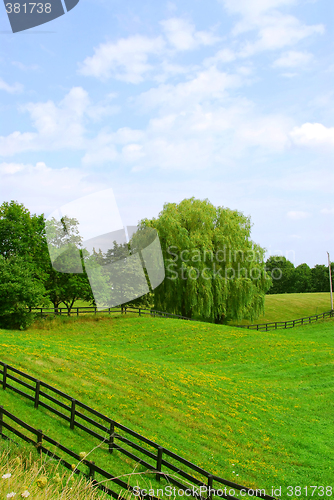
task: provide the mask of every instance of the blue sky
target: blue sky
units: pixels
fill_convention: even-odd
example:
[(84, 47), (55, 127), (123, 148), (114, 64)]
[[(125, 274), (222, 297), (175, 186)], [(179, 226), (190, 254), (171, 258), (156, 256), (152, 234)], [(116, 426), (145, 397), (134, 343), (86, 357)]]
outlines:
[(304, 262), (312, 266), (326, 263), (328, 250), (334, 260), (334, 200), (333, 193), (334, 113), (333, 105), (334, 85), (333, 34), (334, 4), (331, 0), (182, 0), (175, 2), (103, 0), (80, 0), (79, 4), (66, 15), (31, 30), (12, 34), (4, 6), (0, 6), (0, 113), (0, 203), (14, 199), (24, 204), (32, 212), (48, 215), (60, 206), (82, 196), (107, 188), (113, 189), (124, 225), (133, 225), (143, 218), (156, 217), (166, 202), (177, 202), (190, 197), (210, 200), (212, 204), (239, 210), (252, 218), (252, 240), (267, 249), (267, 255), (282, 253), (297, 265)]

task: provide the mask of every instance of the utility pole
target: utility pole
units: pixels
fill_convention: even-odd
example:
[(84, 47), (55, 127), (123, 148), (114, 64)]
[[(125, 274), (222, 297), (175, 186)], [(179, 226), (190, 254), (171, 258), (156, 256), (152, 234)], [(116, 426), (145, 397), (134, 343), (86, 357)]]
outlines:
[(329, 252), (327, 252), (328, 257), (329, 273), (330, 288), (331, 300), (331, 309), (333, 312), (333, 294), (332, 283), (331, 268), (331, 264), (330, 259)]

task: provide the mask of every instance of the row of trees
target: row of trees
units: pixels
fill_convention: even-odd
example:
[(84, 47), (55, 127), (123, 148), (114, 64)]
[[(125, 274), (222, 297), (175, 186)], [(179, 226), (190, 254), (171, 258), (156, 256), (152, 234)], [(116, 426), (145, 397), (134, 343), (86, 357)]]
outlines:
[[(0, 327), (14, 327), (25, 328), (34, 317), (28, 312), (35, 307), (49, 307), (51, 302), (57, 312), (60, 305), (65, 305), (69, 314), (76, 300), (82, 300), (91, 305), (96, 305), (95, 300), (87, 274), (81, 247), (82, 239), (79, 233), (77, 220), (65, 216), (60, 220), (45, 221), (44, 216), (32, 214), (22, 204), (13, 201), (3, 203), (0, 207)], [(100, 282), (98, 283), (99, 299), (110, 296), (110, 288), (118, 296), (133, 296), (132, 284), (129, 280), (129, 271), (126, 277), (124, 273), (112, 282), (105, 280), (106, 274), (99, 272), (99, 268), (112, 262), (121, 262), (129, 253), (129, 244), (118, 245), (115, 241), (113, 246), (105, 255), (94, 251), (92, 256), (93, 266), (90, 270)], [(152, 295), (146, 292), (145, 296), (127, 302), (128, 305), (147, 306), (152, 302)], [(62, 253), (59, 258), (54, 259), (52, 265), (49, 250)], [(137, 269), (133, 270), (131, 281), (135, 281)], [(86, 261), (86, 266), (92, 261)]]
[[(177, 204), (166, 204), (157, 219), (142, 220), (139, 231), (153, 227), (158, 232), (166, 273), (165, 279), (158, 287), (131, 303), (152, 305), (156, 308), (190, 317), (196, 317), (221, 323), (231, 318), (256, 317), (263, 311), (265, 294), (272, 282), (265, 271), (263, 258), (264, 250), (250, 240), (251, 220), (239, 212), (220, 207), (216, 208), (206, 200), (202, 201), (192, 198)], [(51, 302), (57, 309), (62, 302), (70, 310), (75, 300), (81, 299), (94, 305), (94, 299), (84, 265), (81, 273), (59, 272), (52, 266), (46, 239), (45, 219), (43, 215), (32, 215), (22, 204), (13, 201), (1, 204), (0, 210), (0, 326), (26, 326), (28, 321), (27, 308), (42, 306)], [(103, 256), (96, 248), (95, 260), (101, 264), (110, 262), (111, 257), (117, 260), (125, 249), (116, 245)], [(75, 220), (66, 220), (66, 237), (74, 246), (80, 244)], [(54, 224), (55, 249), (64, 233)]]
[[(264, 258), (265, 250), (250, 239), (251, 225), (250, 218), (237, 211), (222, 207), (215, 207), (207, 200), (202, 201), (192, 198), (183, 200), (180, 204), (167, 203), (157, 218), (141, 220), (138, 231), (129, 243), (116, 244), (103, 253), (97, 247), (89, 258), (80, 247), (81, 239), (78, 229), (78, 222), (65, 216), (61, 221), (46, 222), (43, 215), (33, 215), (21, 204), (13, 201), (0, 205), (0, 327), (26, 327), (31, 316), (27, 311), (34, 307), (48, 306), (51, 302), (56, 310), (63, 303), (69, 311), (78, 298), (95, 306), (95, 301), (87, 274), (95, 273), (94, 277), (100, 284), (97, 288), (100, 295), (97, 300), (101, 304), (110, 293), (117, 297), (138, 297), (139, 284), (145, 294), (131, 301), (132, 305), (143, 305), (193, 318), (219, 323), (224, 323), (231, 319), (256, 319), (264, 310), (265, 293), (317, 292), (329, 290), (328, 268), (319, 265), (311, 269), (305, 264), (296, 267), (284, 257), (270, 257), (265, 263)], [(159, 236), (165, 270), (165, 278), (160, 285), (152, 289), (149, 277), (154, 278), (153, 253), (149, 259), (149, 271), (144, 268), (147, 285), (143, 281), (143, 272), (139, 259), (144, 263), (145, 249), (156, 231)], [(46, 234), (56, 255), (51, 264)], [(62, 264), (57, 267), (57, 256), (60, 251)], [(69, 247), (67, 253), (63, 252), (63, 243)], [(162, 280), (155, 276), (157, 284)]]
[[(269, 294), (319, 292), (330, 292), (329, 269), (326, 265), (316, 265), (315, 267), (311, 268), (305, 263), (298, 265), (296, 268), (293, 263), (282, 256), (271, 256), (266, 262), (266, 270), (272, 275), (273, 281), (271, 286), (267, 293)], [(334, 263), (331, 263), (331, 271), (333, 277), (334, 275)]]
[(58, 272), (51, 265), (45, 233), (45, 223), (44, 216), (32, 215), (22, 204), (13, 201), (9, 203), (5, 202), (0, 207), (0, 326), (25, 328), (31, 318), (26, 309), (53, 304), (56, 309), (62, 302), (70, 309), (73, 305), (74, 301), (78, 299), (89, 301), (93, 300), (91, 289), (86, 274), (66, 274)]

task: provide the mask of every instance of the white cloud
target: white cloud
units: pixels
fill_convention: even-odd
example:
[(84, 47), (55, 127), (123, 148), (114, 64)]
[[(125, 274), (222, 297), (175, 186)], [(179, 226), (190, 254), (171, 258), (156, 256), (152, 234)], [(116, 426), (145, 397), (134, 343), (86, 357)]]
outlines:
[(16, 84), (11, 85), (7, 83), (1, 78), (0, 79), (0, 90), (3, 90), (9, 93), (13, 94), (17, 93), (21, 93), (23, 90), (23, 85), (19, 83), (14, 83)]
[(64, 203), (80, 197), (88, 193), (100, 190), (107, 188), (103, 183), (90, 176), (81, 169), (69, 168), (54, 169), (49, 167), (42, 161), (35, 164), (9, 163), (0, 163), (0, 171), (2, 175), (0, 190), (0, 196), (2, 200), (16, 199), (34, 211), (43, 212), (47, 215)]
[(169, 42), (175, 49), (181, 51), (194, 49), (202, 45), (212, 45), (221, 39), (215, 36), (211, 32), (205, 31), (196, 31), (195, 26), (186, 20), (179, 18), (171, 18), (161, 22), (162, 27)]
[(284, 15), (278, 12), (262, 15), (257, 18), (245, 21), (238, 24), (234, 31), (236, 35), (255, 28), (258, 32), (257, 40), (253, 41), (248, 41), (244, 43), (239, 55), (243, 57), (247, 57), (259, 52), (267, 50), (274, 50), (293, 45), (305, 38), (315, 34), (323, 34), (325, 30), (323, 25), (319, 24), (310, 26), (302, 24), (296, 17), (289, 15)]
[(85, 125), (88, 120), (98, 121), (105, 116), (113, 114), (119, 110), (116, 106), (111, 106), (109, 103), (115, 96), (111, 94), (102, 102), (94, 105), (90, 102), (88, 94), (82, 87), (73, 87), (58, 104), (51, 100), (46, 102), (28, 103), (20, 108), (22, 112), (29, 112), (32, 125), (38, 132), (22, 132), (16, 131), (6, 136), (0, 137), (0, 156), (10, 156), (25, 151), (54, 150), (66, 148), (69, 149), (79, 149), (86, 148), (86, 144), (85, 135), (86, 129)]
[(227, 11), (231, 14), (237, 14), (242, 18), (235, 24), (232, 33), (235, 37), (250, 31), (254, 31), (257, 35), (256, 39), (248, 40), (243, 43), (239, 56), (244, 57), (248, 57), (265, 50), (274, 50), (293, 45), (305, 38), (315, 34), (323, 34), (325, 30), (323, 24), (311, 25), (306, 25), (299, 21), (296, 17), (280, 12), (278, 8), (292, 6), (298, 3), (299, 0), (220, 0)]
[(241, 76), (219, 71), (213, 66), (204, 70), (200, 71), (190, 80), (181, 82), (175, 85), (169, 84), (164, 84), (143, 93), (137, 98), (137, 102), (143, 110), (152, 109), (156, 107), (165, 109), (169, 111), (176, 109), (185, 109), (190, 105), (193, 107), (204, 100), (209, 101), (217, 99), (222, 100), (227, 97), (227, 89), (238, 87), (242, 84)]
[(106, 80), (112, 77), (130, 83), (137, 84), (143, 81), (144, 76), (154, 67), (148, 63), (148, 55), (156, 55), (161, 53), (164, 47), (164, 42), (162, 37), (151, 38), (139, 35), (135, 35), (127, 38), (123, 38), (115, 42), (109, 42), (100, 44), (94, 51), (94, 55), (85, 59), (80, 65), (79, 69), (79, 73), (88, 76), (93, 76), (102, 80)]
[(311, 215), (307, 212), (303, 211), (290, 211), (286, 214), (289, 219), (296, 220), (301, 220), (306, 218), (310, 216)]
[(299, 127), (294, 127), (290, 133), (290, 136), (294, 144), (301, 146), (315, 147), (318, 146), (325, 146), (334, 147), (334, 127), (329, 128), (319, 123), (305, 123)]
[(23, 170), (25, 167), (25, 165), (24, 164), (12, 163), (8, 163), (4, 162), (0, 164), (0, 173), (3, 175), (12, 175), (18, 172)]
[(21, 107), (21, 111), (28, 111), (30, 115), (33, 127), (37, 129), (37, 133), (26, 132), (22, 133), (17, 131), (6, 137), (0, 137), (0, 155), (5, 156), (13, 155), (23, 151), (52, 150), (63, 148), (75, 149), (84, 146), (83, 137), (84, 131), (83, 120), (85, 111), (89, 104), (88, 94), (80, 87), (74, 87), (63, 99), (58, 106), (52, 101), (36, 103), (29, 103)]
[(210, 66), (214, 66), (218, 64), (221, 64), (231, 62), (235, 60), (236, 56), (235, 52), (228, 48), (224, 48), (224, 49), (219, 50), (215, 55), (207, 58), (203, 61), (203, 66), (205, 67)]
[[(144, 132), (125, 127), (119, 129), (114, 133), (109, 133), (104, 130), (100, 131), (94, 139), (86, 142), (86, 152), (82, 160), (83, 165), (102, 164), (109, 162), (114, 162), (117, 160), (121, 160), (121, 154), (117, 150), (117, 146), (123, 146), (124, 159), (130, 159), (135, 156), (134, 152), (135, 148), (132, 148), (132, 156), (129, 146), (133, 146), (135, 141), (138, 143), (144, 136)], [(139, 144), (138, 147), (142, 148)]]
[(0, 136), (0, 156), (11, 156), (19, 153), (23, 151), (29, 151), (36, 150), (37, 146), (36, 141), (38, 135), (35, 133), (23, 133), (16, 131), (6, 136)]
[(279, 58), (275, 60), (272, 66), (275, 67), (281, 67), (286, 68), (284, 67), (292, 68), (297, 67), (304, 66), (310, 62), (313, 58), (312, 54), (308, 52), (289, 51), (282, 54)]

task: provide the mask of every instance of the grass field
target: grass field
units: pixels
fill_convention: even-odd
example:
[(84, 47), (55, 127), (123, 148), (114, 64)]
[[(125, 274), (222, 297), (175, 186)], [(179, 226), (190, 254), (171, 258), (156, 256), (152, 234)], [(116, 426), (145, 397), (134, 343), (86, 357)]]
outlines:
[[(24, 332), (0, 330), (0, 359), (56, 387), (217, 475), (256, 488), (266, 488), (270, 495), (272, 486), (282, 486), (282, 493), (288, 486), (333, 485), (334, 458), (332, 444), (334, 436), (333, 415), (334, 321), (330, 320), (288, 330), (258, 332), (204, 323), (144, 317), (118, 318), (74, 318), (45, 322), (42, 328), (31, 328)], [(69, 431), (66, 423), (50, 416), (46, 410), (33, 410), (31, 402), (4, 390), (0, 399), (6, 408), (78, 452), (94, 446), (79, 430)], [(104, 454), (113, 472), (125, 471), (126, 463)]]
[[(266, 323), (278, 321), (286, 321), (314, 315), (329, 311), (331, 308), (330, 293), (323, 292), (319, 293), (304, 293), (282, 294), (270, 294), (265, 296), (265, 314), (253, 321), (245, 320), (238, 322), (237, 320), (229, 322), (230, 325), (261, 323)], [(91, 304), (80, 300), (75, 302), (74, 307), (86, 307)], [(59, 306), (65, 308), (64, 303)], [(53, 307), (51, 303), (49, 307)], [(72, 314), (76, 314), (74, 310)]]
[(323, 292), (319, 293), (304, 293), (282, 294), (270, 294), (265, 296), (265, 313), (261, 316), (252, 322), (244, 319), (241, 323), (236, 321), (231, 322), (231, 324), (237, 324), (266, 323), (278, 321), (286, 321), (323, 313), (331, 310), (330, 293)]

